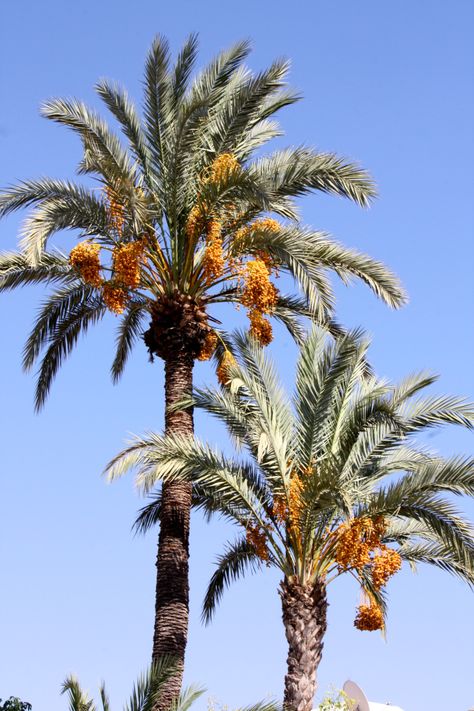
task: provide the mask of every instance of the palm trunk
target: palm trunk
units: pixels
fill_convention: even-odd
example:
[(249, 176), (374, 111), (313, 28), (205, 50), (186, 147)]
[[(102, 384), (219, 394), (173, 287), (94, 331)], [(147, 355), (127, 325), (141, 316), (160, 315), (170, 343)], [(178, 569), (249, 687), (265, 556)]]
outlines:
[[(162, 505), (158, 546), (155, 615), (152, 661), (156, 662), (165, 655), (171, 656), (176, 662), (176, 671), (165, 684), (156, 709), (160, 711), (168, 711), (173, 701), (178, 695), (181, 688), (188, 629), (189, 605), (189, 587), (188, 574), (190, 513), (191, 509), (191, 483), (169, 483), (163, 485), (162, 496)], [(192, 409), (171, 412), (171, 407), (192, 390), (193, 359), (182, 350), (165, 360), (165, 434), (193, 435), (193, 416)]]
[(281, 584), (282, 614), (288, 646), (287, 673), (285, 678), (284, 707), (289, 711), (311, 711), (316, 690), (316, 671), (322, 657), (323, 641), (327, 623), (327, 602), (325, 585), (321, 581), (317, 581), (314, 585), (303, 586), (296, 582), (285, 579)]

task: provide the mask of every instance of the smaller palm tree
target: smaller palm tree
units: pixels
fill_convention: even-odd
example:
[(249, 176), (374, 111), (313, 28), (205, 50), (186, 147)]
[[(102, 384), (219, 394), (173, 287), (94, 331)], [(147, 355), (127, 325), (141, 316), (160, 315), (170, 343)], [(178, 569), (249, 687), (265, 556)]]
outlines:
[[(204, 620), (209, 621), (226, 586), (249, 569), (276, 566), (283, 574), (280, 590), (285, 630), (289, 648), (284, 700), (286, 707), (298, 711), (310, 711), (316, 688), (316, 671), (321, 658), (327, 621), (327, 585), (344, 573), (356, 578), (363, 596), (354, 623), (361, 630), (384, 629), (386, 606), (385, 588), (389, 578), (401, 568), (402, 561), (431, 563), (474, 584), (474, 529), (456, 510), (449, 495), (474, 495), (474, 459), (460, 457), (444, 458), (414, 444), (414, 435), (433, 427), (451, 423), (473, 428), (474, 406), (457, 397), (417, 395), (436, 379), (428, 374), (412, 375), (396, 387), (373, 376), (367, 364), (368, 341), (360, 331), (330, 343), (321, 330), (314, 330), (302, 347), (298, 363), (293, 407), (279, 384), (273, 366), (255, 342), (239, 334), (236, 338), (236, 362), (230, 366), (226, 388), (195, 390), (192, 403), (214, 415), (225, 424), (237, 445), (245, 447), (247, 458), (232, 459), (205, 444), (181, 437), (165, 438), (153, 434), (134, 443), (107, 467), (111, 479), (135, 466), (139, 483), (148, 492), (158, 481), (190, 480), (194, 485), (194, 504), (209, 513), (219, 512), (245, 530), (236, 541), (228, 545), (211, 580), (204, 603)], [(137, 525), (145, 529), (159, 517), (159, 500), (144, 508)]]
[[(176, 664), (168, 657), (162, 657), (162, 659), (139, 678), (134, 687), (128, 703), (124, 707), (124, 711), (153, 711), (159, 705), (162, 692), (166, 693), (166, 683), (175, 672)], [(69, 711), (97, 711), (97, 705), (81, 687), (77, 679), (73, 676), (69, 676), (63, 684), (61, 694), (67, 694), (69, 702)], [(191, 686), (184, 690), (170, 706), (168, 711), (188, 711), (197, 699), (204, 693), (204, 689)], [(279, 711), (279, 707), (274, 702), (259, 702), (240, 711)], [(110, 711), (110, 701), (103, 683), (99, 691), (102, 711)]]

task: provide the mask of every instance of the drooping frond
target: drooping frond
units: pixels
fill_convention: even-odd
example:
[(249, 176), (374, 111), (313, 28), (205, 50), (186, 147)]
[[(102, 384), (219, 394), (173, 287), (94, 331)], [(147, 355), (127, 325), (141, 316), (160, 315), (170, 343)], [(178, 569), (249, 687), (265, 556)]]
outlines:
[(228, 544), (223, 554), (218, 557), (217, 562), (217, 567), (210, 580), (203, 603), (202, 616), (203, 621), (207, 624), (211, 621), (216, 608), (222, 597), (225, 590), (230, 584), (249, 571), (254, 572), (261, 567), (261, 561), (256, 554), (254, 550), (248, 543), (245, 537), (241, 537), (232, 544)]
[[(58, 320), (49, 338), (49, 345), (42, 358), (37, 378), (35, 394), (35, 408), (38, 412), (44, 404), (54, 379), (61, 365), (73, 349), (81, 335), (86, 333), (89, 327), (101, 319), (105, 311), (105, 307), (102, 301), (94, 294), (85, 295), (83, 299), (73, 305), (64, 318)], [(30, 346), (32, 357), (36, 348), (33, 342)], [(39, 332), (38, 338), (42, 337)], [(28, 358), (28, 353), (24, 356)]]
[(250, 464), (237, 463), (217, 453), (206, 445), (192, 442), (187, 438), (175, 436), (161, 437), (150, 433), (147, 439), (136, 439), (135, 443), (112, 460), (105, 469), (108, 479), (112, 480), (132, 469), (136, 469), (137, 484), (145, 493), (149, 492), (158, 480), (165, 482), (174, 481), (189, 481), (196, 484), (206, 495), (218, 501), (220, 506), (239, 520), (242, 511), (252, 510), (258, 520), (262, 509), (267, 503), (267, 492), (255, 467)]
[(88, 304), (98, 306), (97, 295), (91, 287), (78, 280), (54, 292), (43, 304), (37, 316), (32, 330), (25, 345), (23, 355), (23, 367), (27, 372), (31, 369), (37, 360), (43, 348), (54, 339), (60, 324), (74, 311)]
[(140, 509), (137, 517), (134, 522), (133, 527), (134, 532), (141, 534), (145, 533), (159, 523), (161, 518), (161, 512), (162, 502), (161, 489), (149, 495), (149, 503), (148, 503)]
[(131, 302), (121, 319), (117, 329), (115, 357), (111, 369), (113, 382), (117, 382), (120, 378), (132, 349), (138, 339), (142, 334), (143, 321), (147, 312), (147, 303), (143, 300), (137, 300)]

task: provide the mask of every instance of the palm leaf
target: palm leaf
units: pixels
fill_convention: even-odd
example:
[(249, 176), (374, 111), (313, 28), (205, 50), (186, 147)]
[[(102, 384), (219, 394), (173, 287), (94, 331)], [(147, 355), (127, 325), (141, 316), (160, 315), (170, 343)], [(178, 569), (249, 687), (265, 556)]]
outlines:
[(217, 569), (213, 574), (206, 592), (205, 598), (203, 603), (202, 616), (203, 621), (207, 624), (211, 621), (217, 606), (221, 599), (226, 588), (229, 584), (245, 574), (249, 570), (254, 572), (261, 567), (261, 562), (255, 553), (254, 549), (248, 544), (245, 538), (240, 538), (232, 544), (228, 544), (223, 555), (219, 556), (217, 560)]

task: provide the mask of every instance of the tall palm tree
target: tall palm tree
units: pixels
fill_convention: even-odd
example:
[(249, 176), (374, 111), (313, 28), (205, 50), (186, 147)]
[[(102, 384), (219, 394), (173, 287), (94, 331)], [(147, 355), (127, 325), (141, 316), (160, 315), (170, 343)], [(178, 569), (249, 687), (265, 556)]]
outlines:
[[(474, 584), (474, 528), (457, 512), (450, 494), (474, 496), (474, 459), (459, 456), (447, 458), (431, 453), (415, 442), (415, 434), (449, 423), (474, 428), (474, 405), (454, 396), (419, 396), (436, 378), (424, 373), (411, 376), (396, 386), (375, 377), (367, 367), (368, 340), (358, 331), (329, 344), (320, 330), (314, 330), (300, 350), (293, 403), (279, 385), (273, 366), (253, 339), (237, 336), (237, 361), (229, 370), (228, 388), (196, 390), (190, 402), (217, 417), (227, 428), (234, 442), (245, 450), (245, 456), (235, 459), (201, 442), (177, 436), (167, 439), (155, 434), (138, 440), (108, 466), (111, 479), (135, 467), (140, 485), (148, 492), (158, 482), (188, 481), (194, 485), (195, 504), (209, 513), (219, 512), (245, 530), (236, 541), (228, 545), (211, 580), (204, 603), (203, 616), (208, 622), (227, 585), (247, 571), (274, 565), (283, 574), (280, 590), (288, 653), (284, 700), (287, 709), (310, 711), (316, 687), (316, 670), (321, 658), (327, 621), (327, 588), (334, 579), (348, 572), (360, 585), (362, 597), (354, 625), (364, 631), (384, 628), (386, 583), (405, 561), (431, 563)], [(159, 504), (153, 502), (144, 509), (137, 525), (145, 529), (160, 515)]]
[[(176, 412), (172, 406), (191, 390), (194, 361), (216, 355), (223, 374), (228, 354), (211, 309), (216, 303), (242, 304), (248, 311), (252, 333), (264, 344), (272, 339), (270, 316), (283, 322), (296, 337), (301, 333), (297, 317), (307, 315), (323, 323), (332, 321), (333, 300), (327, 273), (331, 269), (344, 280), (359, 278), (392, 307), (401, 306), (405, 297), (398, 281), (381, 263), (336, 243), (329, 235), (300, 226), (294, 198), (314, 190), (342, 195), (365, 207), (375, 195), (373, 182), (364, 170), (334, 155), (298, 147), (255, 158), (256, 151), (282, 131), (272, 116), (299, 98), (286, 86), (287, 63), (279, 60), (257, 75), (241, 65), (250, 48), (245, 41), (220, 54), (192, 81), (197, 49), (197, 38), (192, 34), (172, 66), (167, 41), (157, 37), (146, 60), (142, 119), (123, 88), (103, 80), (95, 87), (126, 138), (126, 148), (102, 117), (79, 101), (58, 99), (44, 103), (41, 114), (75, 131), (84, 149), (78, 172), (91, 178), (87, 185), (47, 178), (23, 182), (0, 193), (0, 217), (24, 208), (32, 208), (22, 230), (21, 251), (0, 254), (0, 291), (31, 284), (56, 285), (37, 317), (25, 347), (23, 364), (27, 371), (39, 362), (35, 407), (41, 409), (57, 371), (82, 334), (110, 312), (120, 316), (112, 377), (118, 381), (133, 346), (142, 334), (150, 355), (162, 358), (165, 365), (165, 432), (192, 435), (192, 408)], [(184, 659), (188, 620), (188, 547), (191, 486), (175, 482), (164, 487), (157, 565), (158, 570), (153, 660), (166, 653)], [(68, 255), (49, 247), (51, 236), (65, 229), (73, 229), (81, 240)], [(303, 292), (301, 296), (281, 294), (270, 278), (278, 271), (290, 275)], [(180, 690), (178, 677), (172, 693)], [(145, 319), (151, 320), (143, 335)]]

